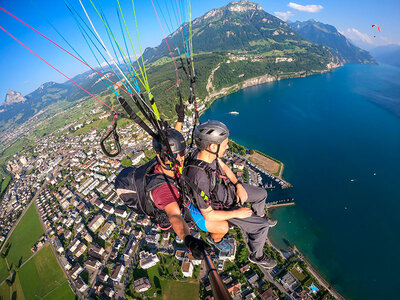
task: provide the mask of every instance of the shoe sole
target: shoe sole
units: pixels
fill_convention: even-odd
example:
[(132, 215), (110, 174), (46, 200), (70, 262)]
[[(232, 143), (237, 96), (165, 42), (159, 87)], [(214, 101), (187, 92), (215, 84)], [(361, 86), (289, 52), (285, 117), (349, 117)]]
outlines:
[(232, 248), (228, 249), (229, 250), (225, 249), (222, 249), (221, 251), (220, 247), (219, 249), (215, 242), (212, 241), (207, 238), (206, 237), (206, 241), (215, 247), (217, 250), (221, 252), (222, 251), (228, 251), (232, 250)]
[(276, 264), (273, 266), (267, 266), (262, 263), (258, 262), (254, 260), (252, 260), (249, 256), (249, 261), (257, 265), (266, 269), (274, 269), (272, 268), (276, 267), (277, 264)]

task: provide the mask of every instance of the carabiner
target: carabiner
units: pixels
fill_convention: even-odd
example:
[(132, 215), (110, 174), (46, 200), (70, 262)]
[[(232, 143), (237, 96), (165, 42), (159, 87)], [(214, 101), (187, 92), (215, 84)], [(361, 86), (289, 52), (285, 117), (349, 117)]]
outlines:
[[(116, 131), (117, 123), (116, 121), (112, 126), (112, 127), (108, 134), (103, 138), (102, 139), (100, 143), (101, 148), (104, 154), (110, 157), (114, 157), (120, 154), (121, 150), (121, 147), (119, 141), (119, 137)], [(106, 148), (105, 143), (111, 134), (113, 134), (113, 143), (115, 147), (115, 149), (113, 149), (109, 152)]]

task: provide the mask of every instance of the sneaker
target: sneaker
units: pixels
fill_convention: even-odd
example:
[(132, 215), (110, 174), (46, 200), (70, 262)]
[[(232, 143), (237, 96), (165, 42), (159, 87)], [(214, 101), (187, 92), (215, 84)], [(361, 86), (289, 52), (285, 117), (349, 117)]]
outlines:
[(273, 227), (276, 226), (278, 221), (276, 220), (274, 220), (270, 218), (266, 215), (265, 214), (261, 217), (264, 218), (267, 220), (269, 227)]
[(269, 227), (272, 227), (276, 226), (278, 221), (276, 220), (270, 219), (272, 218), (267, 217), (266, 219), (267, 219)]
[(257, 259), (252, 255), (249, 256), (249, 261), (267, 269), (271, 269), (275, 267), (277, 264), (277, 262), (273, 259), (268, 258), (264, 253), (263, 256), (261, 258)]
[(206, 238), (207, 242), (215, 246), (220, 252), (223, 251), (228, 251), (232, 250), (232, 248), (229, 243), (226, 242), (225, 239), (223, 239), (219, 242), (215, 242), (212, 238), (211, 236), (210, 236)]

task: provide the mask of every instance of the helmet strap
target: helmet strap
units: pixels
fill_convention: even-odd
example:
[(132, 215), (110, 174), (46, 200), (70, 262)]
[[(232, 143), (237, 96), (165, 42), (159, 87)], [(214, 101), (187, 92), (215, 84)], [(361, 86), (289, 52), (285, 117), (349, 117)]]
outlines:
[(206, 151), (214, 155), (216, 155), (216, 158), (220, 158), (219, 157), (220, 144), (218, 144), (217, 151), (216, 152), (212, 152), (212, 151), (206, 148), (205, 151)]

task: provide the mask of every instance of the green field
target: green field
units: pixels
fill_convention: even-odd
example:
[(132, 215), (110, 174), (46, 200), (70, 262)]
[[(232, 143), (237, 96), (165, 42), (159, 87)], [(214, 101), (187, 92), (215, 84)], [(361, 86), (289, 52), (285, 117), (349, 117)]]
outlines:
[(8, 173), (5, 179), (1, 180), (0, 179), (1, 184), (0, 191), (0, 196), (1, 196), (8, 186), (8, 184), (9, 184), (11, 180), (11, 177)]
[(6, 300), (10, 299), (10, 288), (5, 281), (1, 286), (0, 284), (0, 299), (2, 300)]
[(10, 274), (8, 270), (6, 262), (4, 258), (0, 257), (0, 282), (1, 282), (7, 278)]
[(21, 283), (18, 274), (17, 274), (14, 282), (12, 286), (12, 299), (22, 300), (26, 299), (22, 290)]
[(70, 287), (67, 280), (64, 283), (59, 286), (51, 292), (41, 299), (46, 300), (50, 300), (54, 299), (61, 300), (69, 300), (76, 299), (77, 297), (73, 292)]
[[(75, 296), (69, 286), (66, 278), (50, 246), (48, 245), (42, 249), (18, 271), (18, 273), (22, 286), (23, 293), (27, 299), (40, 299), (45, 296), (49, 299), (60, 299), (59, 296), (63, 299), (75, 299)], [(51, 298), (51, 294), (55, 296), (55, 298)]]
[(10, 237), (7, 243), (11, 244), (11, 247), (6, 258), (9, 265), (14, 264), (12, 265), (17, 266), (22, 257), (22, 262), (26, 261), (32, 254), (31, 248), (38, 240), (44, 233), (43, 228), (41, 224), (34, 204), (29, 207), (26, 213), (21, 220)]
[(193, 280), (193, 282), (184, 282), (172, 280), (163, 280), (162, 285), (163, 300), (183, 299), (187, 300), (194, 299), (199, 299), (199, 283), (197, 280)]

